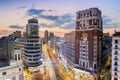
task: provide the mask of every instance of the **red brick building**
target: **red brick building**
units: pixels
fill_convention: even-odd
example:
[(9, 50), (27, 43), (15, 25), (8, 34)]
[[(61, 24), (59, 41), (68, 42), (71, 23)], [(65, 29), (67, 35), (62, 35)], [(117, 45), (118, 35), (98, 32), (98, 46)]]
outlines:
[(75, 63), (78, 64), (80, 69), (87, 71), (96, 71), (100, 68), (101, 64), (101, 60), (102, 46), (102, 24), (101, 11), (97, 8), (89, 8), (91, 9), (81, 10), (83, 11), (78, 11), (76, 15), (77, 15), (76, 20), (76, 30), (75, 43), (76, 47), (75, 52)]

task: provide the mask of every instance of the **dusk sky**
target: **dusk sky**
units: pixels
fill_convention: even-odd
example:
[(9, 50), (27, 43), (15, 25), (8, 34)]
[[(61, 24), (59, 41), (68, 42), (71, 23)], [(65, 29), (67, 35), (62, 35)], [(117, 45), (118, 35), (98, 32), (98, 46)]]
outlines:
[(39, 21), (40, 28), (41, 34), (42, 34), (44, 30), (48, 30), (54, 32), (55, 32), (56, 35), (62, 35), (65, 33), (75, 29), (76, 12), (80, 10), (89, 9), (87, 8), (95, 7), (99, 8), (102, 12), (103, 24), (103, 28), (104, 32), (108, 32), (113, 33), (114, 30), (120, 30), (120, 9), (119, 4), (120, 6), (120, 0), (0, 0), (0, 36), (7, 35), (12, 32), (16, 30), (19, 30), (24, 31), (27, 23), (27, 20), (33, 17), (37, 17)]

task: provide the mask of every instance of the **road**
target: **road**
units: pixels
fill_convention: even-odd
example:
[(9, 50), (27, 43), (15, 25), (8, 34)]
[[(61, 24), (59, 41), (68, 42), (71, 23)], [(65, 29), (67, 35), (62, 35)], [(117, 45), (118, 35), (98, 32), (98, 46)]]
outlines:
[(73, 75), (71, 75), (65, 70), (61, 64), (59, 64), (59, 60), (58, 62), (57, 58), (46, 44), (45, 47), (46, 49), (47, 47), (48, 54), (52, 63), (56, 74), (56, 78), (58, 78), (55, 80), (74, 80)]
[(55, 71), (53, 66), (52, 62), (49, 57), (48, 52), (45, 46), (43, 48), (44, 52), (43, 50), (44, 53), (43, 54), (47, 57), (45, 58), (46, 62), (46, 67), (48, 67), (49, 79), (52, 80), (57, 80), (56, 77)]
[(42, 47), (44, 59), (43, 60), (43, 64), (39, 66), (41, 67), (39, 72), (32, 74), (28, 73), (30, 72), (26, 70), (28, 69), (24, 70), (24, 75), (25, 79), (23, 80), (74, 80), (73, 75), (70, 75), (63, 67), (59, 62), (56, 57), (52, 52), (48, 46), (47, 45), (43, 45), (43, 47)]
[(88, 78), (88, 76), (83, 75), (81, 79), (80, 76), (80, 74), (77, 74), (77, 76), (75, 76), (74, 72), (70, 70), (68, 71), (65, 69), (64, 68), (62, 65), (63, 64), (58, 63), (61, 61), (57, 61), (61, 59), (57, 59), (57, 58), (53, 53), (51, 49), (46, 45), (45, 44), (45, 48), (47, 48), (48, 54), (51, 60), (56, 74), (57, 80), (95, 80), (92, 78)]

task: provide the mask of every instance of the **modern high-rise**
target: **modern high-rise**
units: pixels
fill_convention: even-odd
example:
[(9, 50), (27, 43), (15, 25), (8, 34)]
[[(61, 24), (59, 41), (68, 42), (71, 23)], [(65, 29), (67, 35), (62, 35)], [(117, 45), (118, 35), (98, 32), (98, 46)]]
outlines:
[(102, 47), (102, 22), (101, 11), (97, 8), (89, 8), (91, 9), (81, 10), (83, 11), (78, 11), (76, 15), (77, 15), (76, 18), (76, 33), (75, 44), (76, 48), (75, 53), (75, 63), (78, 64), (80, 69), (85, 71), (92, 72), (92, 73), (96, 72), (100, 69), (101, 65), (101, 61)]
[(37, 69), (37, 66), (38, 68), (40, 64), (41, 66), (42, 62), (40, 61), (41, 49), (41, 44), (39, 34), (39, 29), (38, 20), (36, 19), (30, 19), (29, 18), (28, 23), (26, 27), (26, 34), (25, 38), (24, 53), (24, 64), (29, 67), (29, 70), (33, 72), (33, 71), (37, 71), (34, 69)]
[(112, 76), (111, 80), (120, 80), (120, 32), (115, 32), (115, 34), (113, 34), (112, 39), (112, 52), (111, 56), (112, 54), (112, 58), (111, 61), (112, 59), (111, 70), (111, 78)]
[(44, 39), (47, 44), (48, 42), (48, 31), (47, 29), (44, 33)]
[(52, 32), (50, 32), (50, 37), (49, 35), (50, 40), (53, 40), (54, 38), (54, 33)]

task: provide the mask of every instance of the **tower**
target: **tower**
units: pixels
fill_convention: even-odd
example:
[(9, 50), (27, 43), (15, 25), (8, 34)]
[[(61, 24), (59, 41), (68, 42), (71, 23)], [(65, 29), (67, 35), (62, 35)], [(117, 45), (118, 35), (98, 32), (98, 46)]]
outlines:
[(101, 59), (102, 49), (101, 51), (102, 47), (102, 24), (101, 11), (97, 8), (89, 8), (91, 9), (81, 10), (83, 11), (78, 11), (76, 15), (77, 15), (76, 20), (76, 30), (75, 43), (76, 47), (75, 52), (75, 63), (78, 64), (79, 68), (83, 70), (91, 72), (95, 72), (98, 71), (101, 65)]
[(45, 42), (48, 43), (48, 30), (45, 30), (44, 35)]
[(39, 29), (38, 20), (36, 19), (30, 19), (29, 18), (28, 23), (26, 27), (26, 34), (25, 38), (24, 53), (24, 58), (25, 56), (24, 60), (24, 64), (29, 67), (31, 71), (35, 71), (35, 68), (39, 66), (39, 65), (43, 63), (40, 61), (41, 49), (41, 45), (39, 35)]

